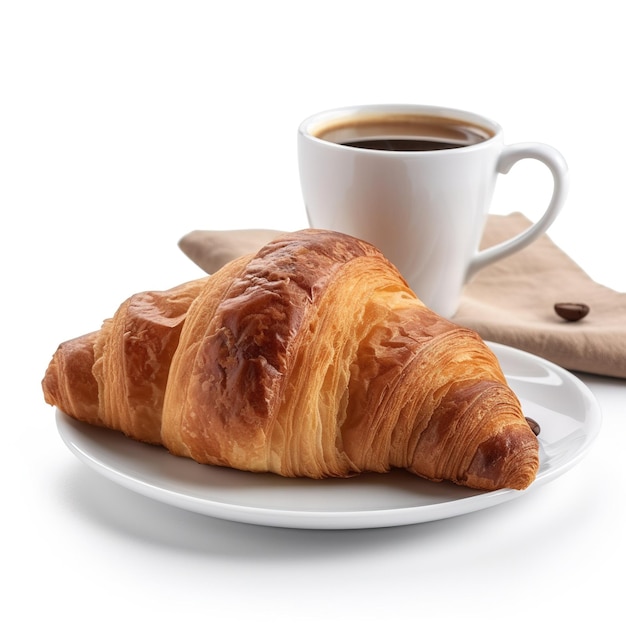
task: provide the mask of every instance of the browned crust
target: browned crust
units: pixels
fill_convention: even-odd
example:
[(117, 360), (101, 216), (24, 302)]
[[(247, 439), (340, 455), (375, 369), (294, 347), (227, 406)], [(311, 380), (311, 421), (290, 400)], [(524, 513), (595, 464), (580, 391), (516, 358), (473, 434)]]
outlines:
[(93, 347), (99, 332), (95, 331), (60, 344), (53, 357), (46, 371), (42, 384), (45, 401), (51, 405), (56, 406), (68, 415), (80, 420), (96, 424), (101, 424), (98, 408), (98, 386), (92, 372), (94, 357)]

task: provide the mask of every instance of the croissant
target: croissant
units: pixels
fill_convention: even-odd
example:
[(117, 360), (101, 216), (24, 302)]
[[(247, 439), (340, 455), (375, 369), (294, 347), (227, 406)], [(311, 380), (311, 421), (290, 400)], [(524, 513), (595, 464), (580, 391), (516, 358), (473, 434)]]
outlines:
[(519, 400), (507, 384), (497, 358), (477, 334), (435, 314), (418, 299), (395, 268), (376, 248), (361, 240), (330, 231), (308, 229), (279, 237), (254, 254), (237, 258), (212, 275), (160, 292), (146, 292), (129, 297), (99, 331), (62, 343), (53, 356), (42, 383), (45, 401), (78, 420), (120, 431), (139, 441), (162, 445), (173, 454), (205, 464), (226, 466), (254, 472), (271, 472), (290, 477), (342, 477), (401, 468), (433, 481), (447, 480), (476, 489), (527, 488), (534, 480), (539, 464), (537, 439), (524, 417)]

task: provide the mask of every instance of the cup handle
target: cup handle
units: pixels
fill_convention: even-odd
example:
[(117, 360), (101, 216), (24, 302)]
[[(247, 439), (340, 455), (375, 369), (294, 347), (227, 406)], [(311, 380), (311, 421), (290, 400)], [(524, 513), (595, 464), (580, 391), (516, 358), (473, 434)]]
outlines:
[(507, 174), (515, 163), (523, 159), (529, 158), (538, 160), (546, 165), (552, 173), (554, 185), (551, 200), (546, 210), (540, 219), (527, 229), (515, 237), (477, 253), (468, 266), (466, 280), (483, 267), (515, 252), (530, 244), (547, 230), (554, 220), (563, 206), (567, 193), (569, 181), (567, 164), (561, 154), (551, 146), (539, 143), (518, 143), (504, 147), (497, 164), (498, 173)]

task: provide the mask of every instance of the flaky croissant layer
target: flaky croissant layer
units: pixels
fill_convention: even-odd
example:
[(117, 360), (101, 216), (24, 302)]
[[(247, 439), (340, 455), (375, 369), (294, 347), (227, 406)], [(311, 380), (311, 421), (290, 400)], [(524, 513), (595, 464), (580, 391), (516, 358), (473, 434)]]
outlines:
[(396, 270), (374, 246), (334, 231), (306, 230), (282, 236), (262, 248), (257, 254), (239, 258), (212, 275), (162, 292), (146, 292), (130, 297), (98, 331), (60, 344), (42, 380), (45, 400), (76, 419), (118, 430), (139, 441), (162, 445), (172, 453), (204, 463), (254, 471), (315, 478), (349, 476), (365, 472), (386, 472), (395, 466), (432, 480), (448, 480), (477, 489), (525, 488), (534, 480), (539, 465), (537, 440), (524, 418), (518, 399), (507, 384), (496, 357), (476, 333), (456, 325), (432, 312), (416, 297)]

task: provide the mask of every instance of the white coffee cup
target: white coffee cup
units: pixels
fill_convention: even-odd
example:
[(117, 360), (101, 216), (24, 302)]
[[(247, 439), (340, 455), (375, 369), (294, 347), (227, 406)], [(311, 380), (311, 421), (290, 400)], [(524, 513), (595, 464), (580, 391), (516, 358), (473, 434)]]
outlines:
[[(473, 113), (441, 107), (417, 105), (364, 105), (321, 112), (303, 121), (298, 131), (298, 160), (303, 198), (311, 227), (335, 230), (356, 236), (375, 245), (396, 265), (418, 297), (428, 306), (443, 316), (450, 317), (456, 312), (463, 285), (481, 268), (525, 247), (547, 230), (561, 209), (567, 193), (568, 179), (567, 166), (559, 151), (540, 143), (504, 144), (502, 129), (497, 123)], [(520, 235), (491, 248), (478, 251), (498, 175), (506, 173), (520, 159), (537, 159), (551, 169), (554, 185), (551, 199), (542, 217)], [(367, 142), (391, 139), (391, 147), (356, 147), (346, 142)], [(405, 145), (407, 140), (431, 143)]]

